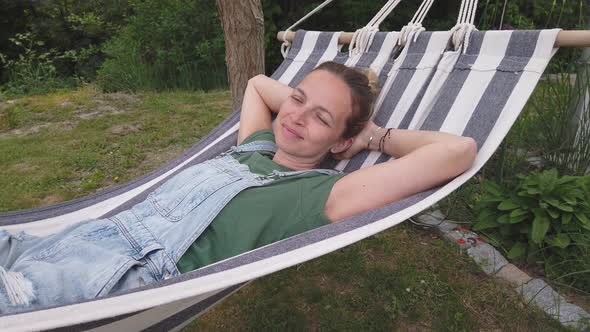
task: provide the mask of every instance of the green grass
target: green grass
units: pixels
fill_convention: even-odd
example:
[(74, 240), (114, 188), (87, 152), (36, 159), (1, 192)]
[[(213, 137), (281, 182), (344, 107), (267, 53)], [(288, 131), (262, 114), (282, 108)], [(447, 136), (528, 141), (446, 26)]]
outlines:
[(150, 171), (181, 154), (183, 150), (205, 135), (231, 112), (231, 102), (229, 93), (225, 91), (207, 93), (182, 91), (133, 95), (117, 94), (102, 94), (91, 85), (72, 92), (63, 92), (41, 96), (30, 96), (3, 102), (0, 111), (0, 212), (45, 205), (84, 196), (103, 188), (125, 182)]
[[(256, 281), (204, 316), (187, 330), (416, 330), (459, 331), (485, 330), (558, 331), (563, 329), (543, 314), (526, 306), (510, 288), (485, 275), (470, 259), (430, 230), (423, 230), (408, 224), (399, 226), (336, 252)], [(153, 170), (182, 153), (185, 149), (207, 133), (230, 113), (231, 100), (227, 91), (205, 93), (180, 91), (131, 95), (101, 93), (92, 86), (85, 86), (79, 90), (0, 101), (0, 212), (51, 204), (83, 196), (127, 181)]]
[(403, 224), (331, 254), (258, 280), (247, 286), (187, 327), (184, 331), (223, 331), (227, 330), (266, 331), (320, 330), (325, 331), (405, 331), (409, 330), (462, 331), (559, 331), (564, 330), (557, 322), (549, 320), (543, 313), (526, 306), (513, 290), (486, 275), (454, 246), (433, 233), (408, 224)]

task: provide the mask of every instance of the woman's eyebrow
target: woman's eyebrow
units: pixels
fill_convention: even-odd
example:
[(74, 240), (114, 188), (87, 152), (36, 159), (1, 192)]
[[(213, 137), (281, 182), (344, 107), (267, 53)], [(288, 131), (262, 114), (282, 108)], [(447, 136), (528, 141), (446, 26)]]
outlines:
[(300, 88), (299, 87), (295, 87), (294, 90), (298, 92), (304, 96), (305, 98), (306, 96), (306, 95), (304, 91)]

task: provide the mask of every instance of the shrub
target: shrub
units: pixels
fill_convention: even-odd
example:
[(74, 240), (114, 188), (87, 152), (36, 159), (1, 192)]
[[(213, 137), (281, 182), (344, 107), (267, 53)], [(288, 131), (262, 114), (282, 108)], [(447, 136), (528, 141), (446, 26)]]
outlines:
[[(477, 221), (472, 228), (477, 231), (485, 230), (487, 238), (494, 244), (507, 250), (509, 258), (519, 258), (540, 259), (544, 261), (546, 269), (550, 274), (563, 276), (568, 275), (574, 276), (575, 280), (584, 279), (583, 288), (590, 288), (590, 270), (579, 269), (584, 265), (590, 268), (590, 259), (588, 255), (590, 244), (590, 176), (567, 176), (559, 177), (556, 169), (532, 173), (526, 176), (519, 175), (521, 182), (511, 186), (505, 186), (489, 181), (483, 183), (483, 194), (476, 204)], [(564, 260), (570, 264), (563, 264)]]
[(7, 78), (7, 82), (2, 88), (6, 93), (13, 94), (33, 94), (44, 93), (61, 88), (70, 87), (75, 85), (72, 80), (66, 80), (58, 76), (54, 62), (60, 55), (54, 49), (43, 52), (37, 50), (44, 45), (44, 42), (37, 40), (32, 33), (18, 33), (13, 37), (8, 40), (21, 50), (20, 54), (15, 59), (10, 59), (0, 53), (0, 61), (3, 65)]
[(177, 88), (190, 89), (212, 89), (226, 86), (225, 53), (223, 35), (214, 2), (170, 0), (150, 0), (132, 3), (135, 15), (129, 18), (129, 24), (119, 32), (120, 34), (105, 44), (103, 50), (108, 56), (97, 75), (98, 83), (104, 90), (173, 89)]

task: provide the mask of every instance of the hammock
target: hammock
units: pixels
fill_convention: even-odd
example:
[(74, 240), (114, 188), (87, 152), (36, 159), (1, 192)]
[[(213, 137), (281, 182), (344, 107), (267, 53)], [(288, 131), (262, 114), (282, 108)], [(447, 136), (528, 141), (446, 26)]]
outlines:
[[(138, 330), (157, 331), (179, 329), (217, 302), (237, 290), (251, 280), (334, 251), (398, 224), (424, 210), (449, 194), (475, 174), (491, 156), (504, 138), (528, 99), (548, 62), (555, 51), (553, 47), (558, 30), (528, 31), (471, 31), (427, 32), (422, 29), (410, 29), (404, 46), (397, 45), (402, 32), (369, 31), (369, 40), (362, 51), (342, 53), (337, 42), (341, 32), (298, 31), (285, 59), (271, 77), (294, 87), (319, 63), (330, 60), (363, 68), (370, 67), (380, 74), (381, 92), (376, 105), (375, 121), (378, 125), (402, 128), (436, 130), (474, 137), (480, 148), (474, 165), (470, 170), (441, 187), (429, 190), (337, 223), (318, 228), (164, 281), (118, 294), (68, 305), (9, 315), (0, 316), (0, 330), (85, 330), (89, 329), (133, 331)], [(185, 154), (157, 170), (121, 186), (79, 199), (47, 207), (0, 214), (0, 227), (14, 233), (23, 231), (36, 235), (49, 235), (84, 219), (109, 217), (143, 200), (151, 190), (182, 169), (211, 158), (224, 151), (236, 142), (239, 117), (238, 109), (206, 137), (187, 150)], [(390, 159), (376, 152), (364, 152), (345, 162), (328, 161), (326, 165), (348, 172)]]

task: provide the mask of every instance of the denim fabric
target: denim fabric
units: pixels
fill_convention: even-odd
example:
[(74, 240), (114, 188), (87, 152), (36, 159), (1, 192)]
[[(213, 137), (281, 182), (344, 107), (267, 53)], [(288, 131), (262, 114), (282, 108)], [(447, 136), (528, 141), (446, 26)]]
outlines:
[(176, 264), (187, 249), (201, 234), (225, 205), (236, 195), (246, 188), (263, 185), (278, 177), (300, 175), (310, 172), (335, 173), (331, 170), (314, 170), (287, 172), (274, 172), (268, 175), (255, 174), (232, 157), (230, 153), (240, 153), (256, 151), (276, 151), (276, 146), (272, 142), (258, 141), (236, 147), (216, 158), (188, 168), (175, 175), (154, 191), (142, 202), (110, 218), (81, 222), (51, 236), (40, 238), (24, 234), (12, 235), (4, 231), (0, 232), (0, 313), (6, 313), (52, 305), (60, 305), (130, 289), (178, 275)]

